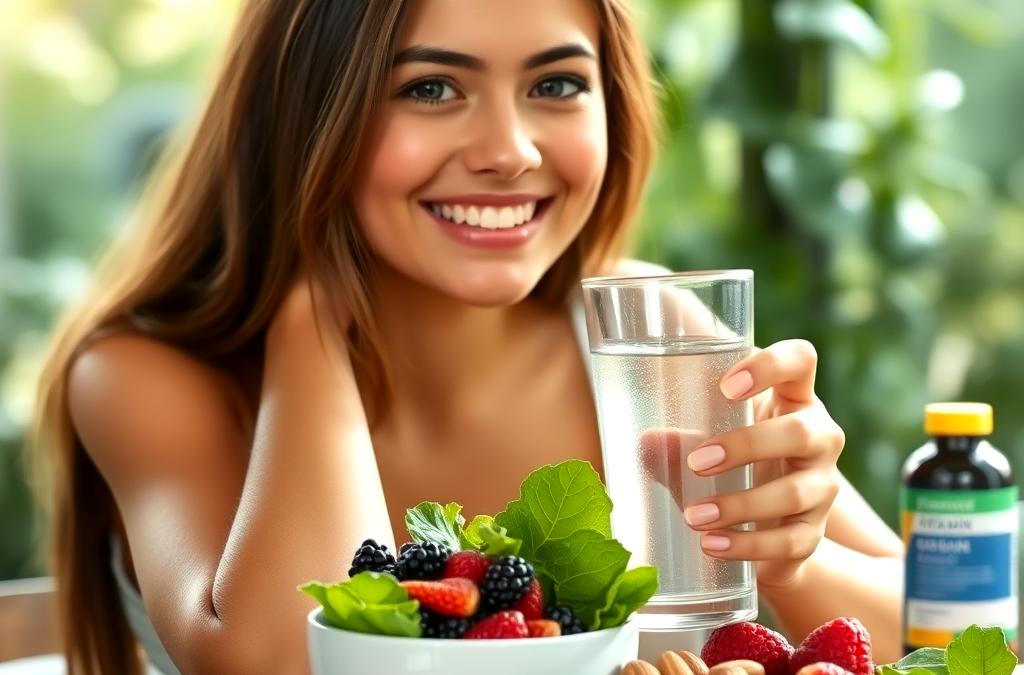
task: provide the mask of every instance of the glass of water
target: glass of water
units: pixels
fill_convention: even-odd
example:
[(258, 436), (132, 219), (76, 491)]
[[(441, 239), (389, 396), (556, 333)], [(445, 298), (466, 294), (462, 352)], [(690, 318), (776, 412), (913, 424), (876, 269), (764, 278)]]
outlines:
[[(633, 554), (630, 565), (655, 565), (659, 570), (660, 590), (637, 616), (643, 631), (676, 631), (701, 629), (757, 617), (757, 592), (753, 562), (725, 561), (706, 556), (700, 546), (700, 534), (686, 525), (682, 510), (696, 500), (752, 487), (752, 467), (744, 466), (710, 477), (699, 477), (688, 468), (686, 456), (709, 437), (753, 423), (752, 402), (728, 400), (719, 390), (725, 371), (750, 353), (753, 345), (753, 273), (749, 270), (728, 270), (645, 277), (586, 279), (582, 282), (607, 489), (614, 505), (612, 519), (613, 533)], [(750, 523), (736, 529), (752, 529)]]

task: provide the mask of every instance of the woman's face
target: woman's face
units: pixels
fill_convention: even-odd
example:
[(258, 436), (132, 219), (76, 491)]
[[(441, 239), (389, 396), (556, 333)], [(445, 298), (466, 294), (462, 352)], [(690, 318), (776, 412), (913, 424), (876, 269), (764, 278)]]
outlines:
[(600, 64), (600, 31), (594, 0), (412, 0), (397, 47), (388, 97), (355, 192), (356, 211), (371, 248), (388, 267), (416, 282), (478, 307), (507, 305), (524, 298), (580, 232), (592, 211), (602, 183), (607, 159), (606, 115)]

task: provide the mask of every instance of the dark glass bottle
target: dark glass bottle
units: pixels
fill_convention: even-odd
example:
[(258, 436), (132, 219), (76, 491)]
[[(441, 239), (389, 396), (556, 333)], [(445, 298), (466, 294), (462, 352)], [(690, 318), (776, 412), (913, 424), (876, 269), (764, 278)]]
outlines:
[(907, 548), (903, 611), (904, 651), (909, 652), (922, 647), (944, 647), (971, 624), (1002, 627), (1009, 644), (1016, 651), (1018, 622), (1016, 549), (1018, 536), (1017, 491), (1008, 459), (985, 439), (992, 431), (992, 408), (986, 404), (966, 403), (944, 403), (925, 406), (925, 431), (932, 439), (909, 456), (902, 469), (901, 522), (904, 543)]

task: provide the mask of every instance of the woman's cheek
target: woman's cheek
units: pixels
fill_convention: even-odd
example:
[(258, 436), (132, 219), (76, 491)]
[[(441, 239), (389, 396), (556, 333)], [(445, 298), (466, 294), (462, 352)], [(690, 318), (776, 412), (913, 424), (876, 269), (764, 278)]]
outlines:
[(450, 149), (446, 148), (445, 139), (450, 137), (446, 134), (437, 133), (412, 120), (399, 120), (392, 120), (384, 134), (378, 139), (372, 151), (372, 158), (364, 183), (367, 191), (378, 196), (407, 197), (413, 192), (430, 181), (444, 161)]

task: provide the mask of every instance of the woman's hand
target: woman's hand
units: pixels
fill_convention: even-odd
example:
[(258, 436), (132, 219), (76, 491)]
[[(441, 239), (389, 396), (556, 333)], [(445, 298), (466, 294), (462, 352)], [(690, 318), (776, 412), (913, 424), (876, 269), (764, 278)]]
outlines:
[[(688, 466), (700, 476), (711, 476), (747, 464), (754, 464), (755, 484), (752, 489), (704, 499), (687, 505), (684, 515), (692, 528), (703, 533), (702, 546), (707, 555), (725, 559), (757, 561), (758, 583), (766, 585), (784, 585), (793, 579), (804, 560), (812, 554), (824, 535), (827, 516), (841, 486), (835, 464), (845, 442), (844, 435), (813, 391), (818, 357), (811, 343), (801, 340), (782, 341), (754, 354), (732, 367), (723, 378), (721, 388), (726, 397), (736, 400), (754, 399), (755, 424), (706, 439), (687, 458)], [(756, 531), (738, 531), (727, 528), (756, 521)]]

